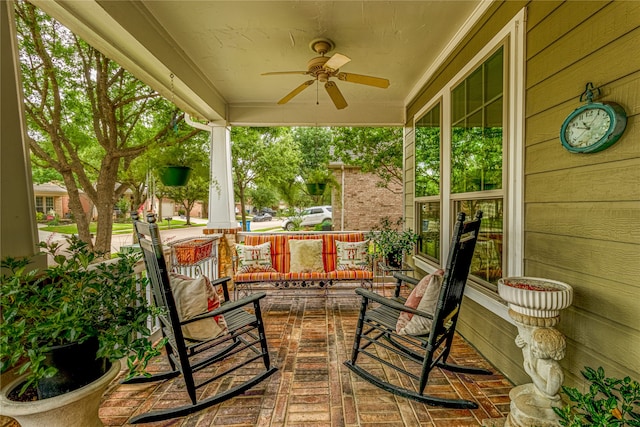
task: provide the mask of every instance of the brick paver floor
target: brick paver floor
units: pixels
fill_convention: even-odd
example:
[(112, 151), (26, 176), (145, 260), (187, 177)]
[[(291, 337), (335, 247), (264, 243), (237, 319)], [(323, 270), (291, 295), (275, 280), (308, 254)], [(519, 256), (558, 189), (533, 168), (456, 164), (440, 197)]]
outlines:
[[(478, 402), (479, 410), (461, 410), (437, 408), (392, 395), (370, 384), (351, 372), (342, 362), (348, 358), (357, 321), (359, 300), (352, 288), (339, 283), (326, 293), (317, 289), (284, 290), (270, 289), (262, 304), (266, 330), (273, 362), (280, 370), (243, 395), (184, 418), (146, 424), (153, 427), (262, 426), (346, 427), (353, 426), (419, 426), (446, 427), (479, 426), (486, 420), (503, 418), (509, 410), (508, 392), (513, 385), (498, 373), (489, 376), (456, 374), (444, 371), (432, 372), (426, 392), (443, 396), (462, 397)], [(130, 426), (127, 422), (134, 415), (156, 408), (176, 406), (187, 399), (180, 379), (154, 384), (122, 385), (117, 378), (106, 392), (99, 413), (105, 426)], [(450, 360), (454, 363), (484, 367), (494, 370), (462, 337), (457, 336)], [(215, 393), (219, 388), (232, 386), (231, 379), (227, 378), (206, 386), (202, 393)], [(158, 358), (151, 369), (160, 369), (166, 366), (164, 359)], [(371, 369), (388, 369), (371, 365)]]

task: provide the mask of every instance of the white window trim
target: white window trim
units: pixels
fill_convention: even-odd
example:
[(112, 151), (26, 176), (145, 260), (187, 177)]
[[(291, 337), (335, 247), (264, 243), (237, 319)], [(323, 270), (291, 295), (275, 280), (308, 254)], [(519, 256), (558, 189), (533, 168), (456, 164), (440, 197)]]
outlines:
[[(508, 37), (508, 104), (506, 134), (508, 142), (504, 155), (507, 175), (502, 177), (505, 184), (504, 203), (506, 207), (505, 226), (507, 237), (504, 249), (509, 255), (505, 267), (504, 276), (519, 276), (523, 275), (524, 253), (524, 161), (525, 64), (526, 8), (522, 8), (504, 28), (500, 30), (484, 48), (480, 51), (422, 108), (413, 116), (414, 130), (416, 121), (438, 102), (442, 102), (442, 153), (441, 160), (443, 164), (451, 164), (450, 154), (451, 90), (465, 76), (480, 65), (482, 60)], [(507, 306), (499, 300), (497, 295), (489, 295), (471, 286), (466, 286), (465, 295), (493, 313), (508, 321), (513, 322), (507, 314)], [(448, 173), (441, 175), (441, 199), (450, 202), (442, 204), (441, 231), (451, 230), (451, 211), (450, 178)], [(414, 256), (414, 262), (417, 267), (429, 273), (437, 269), (420, 257)], [(449, 240), (448, 233), (442, 233), (441, 256), (448, 253)]]

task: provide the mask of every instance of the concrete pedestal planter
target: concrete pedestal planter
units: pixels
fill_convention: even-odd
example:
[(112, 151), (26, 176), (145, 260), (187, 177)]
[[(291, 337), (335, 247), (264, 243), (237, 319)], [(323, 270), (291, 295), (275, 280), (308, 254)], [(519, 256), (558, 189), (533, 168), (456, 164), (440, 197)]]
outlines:
[(510, 391), (510, 412), (504, 424), (505, 427), (555, 427), (559, 425), (559, 419), (554, 409), (561, 407), (562, 402), (559, 393), (565, 377), (558, 362), (565, 357), (566, 343), (565, 338), (555, 327), (560, 318), (560, 311), (570, 306), (573, 299), (573, 290), (570, 285), (558, 281), (534, 277), (509, 277), (498, 280), (498, 293), (509, 305), (509, 315), (515, 322), (518, 332), (515, 342), (518, 347), (522, 349), (524, 370), (532, 378), (532, 383), (517, 386)]
[(21, 427), (102, 427), (103, 423), (98, 416), (99, 407), (103, 393), (120, 371), (120, 363), (114, 362), (107, 373), (95, 381), (83, 387), (65, 394), (42, 400), (27, 402), (20, 402), (8, 399), (7, 395), (24, 381), (24, 376), (20, 376), (4, 385), (0, 393), (0, 412), (4, 415), (14, 418), (20, 423)]

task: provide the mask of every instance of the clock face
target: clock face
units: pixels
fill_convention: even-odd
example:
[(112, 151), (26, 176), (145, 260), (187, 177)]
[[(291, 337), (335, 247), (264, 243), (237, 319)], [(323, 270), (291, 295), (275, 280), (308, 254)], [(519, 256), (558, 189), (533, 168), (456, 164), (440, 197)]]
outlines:
[(611, 118), (605, 109), (595, 108), (584, 110), (570, 120), (565, 130), (565, 138), (568, 144), (576, 148), (586, 148), (601, 140), (607, 133), (611, 125)]
[(608, 102), (606, 103), (589, 103), (575, 110), (567, 117), (562, 126), (560, 134), (562, 145), (568, 150), (575, 153), (594, 153), (602, 150), (610, 146), (618, 140), (626, 127), (626, 114), (623, 108), (615, 103)]

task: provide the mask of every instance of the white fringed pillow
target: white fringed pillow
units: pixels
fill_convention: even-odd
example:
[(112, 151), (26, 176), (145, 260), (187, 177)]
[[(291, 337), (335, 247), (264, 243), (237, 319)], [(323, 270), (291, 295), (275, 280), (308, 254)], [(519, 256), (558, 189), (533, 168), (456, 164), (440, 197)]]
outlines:
[(266, 242), (259, 245), (253, 246), (241, 244), (235, 244), (236, 253), (238, 254), (238, 273), (271, 272), (277, 272), (273, 267), (271, 257), (271, 242)]
[(369, 266), (368, 251), (369, 241), (351, 242), (336, 241), (337, 261), (336, 270), (369, 270)]

